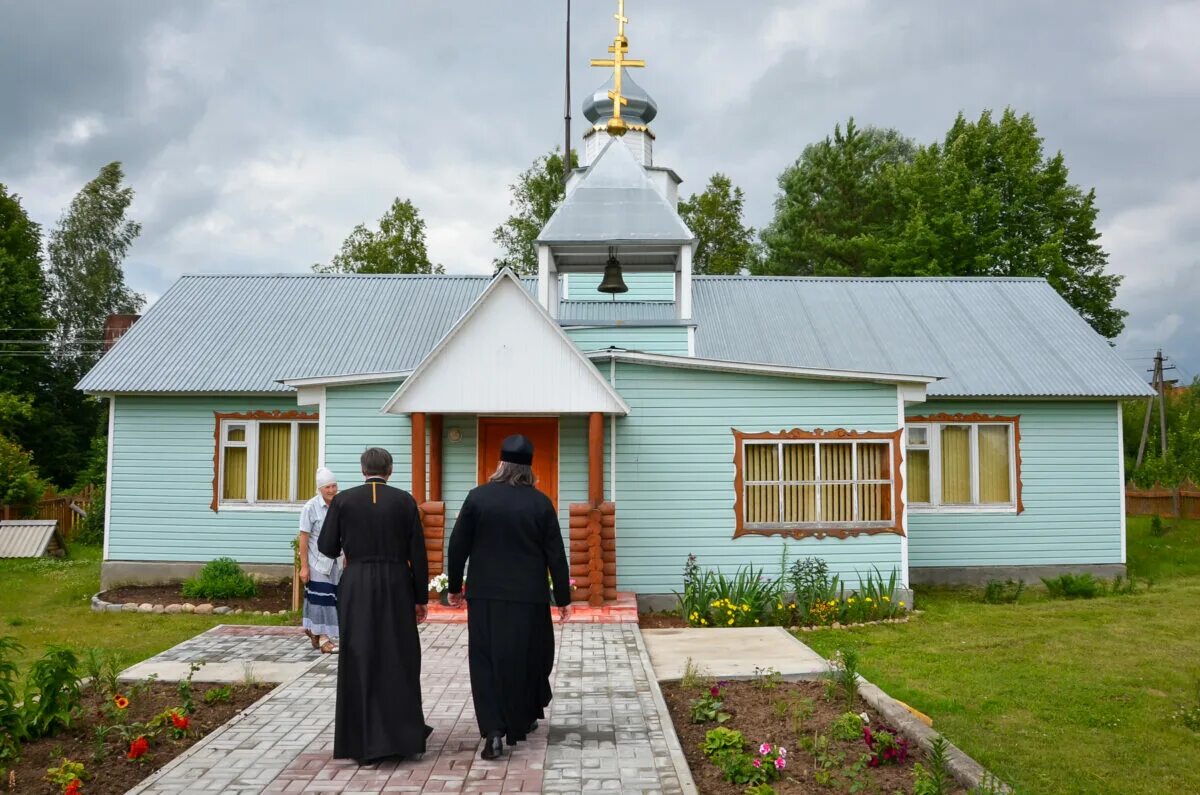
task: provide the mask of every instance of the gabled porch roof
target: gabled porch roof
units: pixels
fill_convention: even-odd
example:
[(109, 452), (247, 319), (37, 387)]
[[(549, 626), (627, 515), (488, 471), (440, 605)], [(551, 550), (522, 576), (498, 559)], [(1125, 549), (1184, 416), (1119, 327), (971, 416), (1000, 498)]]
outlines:
[(447, 414), (509, 414), (513, 415), (605, 413), (627, 415), (629, 406), (547, 312), (535, 302), (512, 272), (505, 268), (382, 407), (382, 412), (397, 414), (420, 412)]

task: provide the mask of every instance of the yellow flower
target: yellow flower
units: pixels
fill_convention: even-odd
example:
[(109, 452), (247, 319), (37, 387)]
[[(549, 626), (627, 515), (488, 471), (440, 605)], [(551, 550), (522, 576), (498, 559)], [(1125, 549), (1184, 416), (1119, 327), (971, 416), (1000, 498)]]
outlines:
[(755, 619), (755, 625), (760, 624), (760, 620), (759, 619)]
[(884, 602), (891, 602), (890, 597), (885, 595), (885, 596), (881, 597)]
[(731, 625), (734, 623), (734, 619), (732, 618), (731, 617), (728, 621), (728, 624)]
[(783, 609), (783, 604), (780, 602), (778, 602), (777, 605), (777, 609)]
[(856, 600), (854, 599), (856, 598), (852, 597), (847, 600), (848, 605), (849, 604), (854, 604)]
[(789, 604), (789, 609), (796, 609), (796, 605), (794, 602)]
[(869, 597), (868, 597), (864, 600), (868, 603), (873, 603), (873, 599)]
[(706, 625), (708, 624), (707, 619), (701, 619), (701, 623), (702, 625)]
[(900, 601), (899, 604), (900, 607), (905, 607), (905, 603), (904, 601)]

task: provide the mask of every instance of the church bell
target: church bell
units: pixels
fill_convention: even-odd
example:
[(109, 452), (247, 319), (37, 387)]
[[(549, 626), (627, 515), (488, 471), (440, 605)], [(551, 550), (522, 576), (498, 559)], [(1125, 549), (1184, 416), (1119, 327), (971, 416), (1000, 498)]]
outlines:
[(605, 266), (603, 279), (597, 288), (599, 292), (611, 294), (623, 293), (627, 292), (628, 288), (623, 279), (621, 265), (615, 254), (615, 250), (610, 249), (609, 256)]

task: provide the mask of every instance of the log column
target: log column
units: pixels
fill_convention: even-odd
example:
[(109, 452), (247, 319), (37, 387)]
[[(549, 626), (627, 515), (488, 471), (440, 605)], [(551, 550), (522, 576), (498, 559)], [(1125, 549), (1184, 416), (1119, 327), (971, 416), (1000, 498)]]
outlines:
[(443, 470), (443, 414), (431, 414), (429, 418), (429, 501), (434, 502), (440, 502), (443, 498), (442, 492)]
[(603, 499), (603, 414), (594, 411), (589, 417), (588, 522), (588, 601), (591, 606), (600, 607), (604, 600), (604, 565), (602, 543), (602, 519), (601, 506)]
[(427, 501), (426, 488), (426, 415), (422, 413), (412, 413), (411, 418), (411, 467), (412, 495), (419, 506)]

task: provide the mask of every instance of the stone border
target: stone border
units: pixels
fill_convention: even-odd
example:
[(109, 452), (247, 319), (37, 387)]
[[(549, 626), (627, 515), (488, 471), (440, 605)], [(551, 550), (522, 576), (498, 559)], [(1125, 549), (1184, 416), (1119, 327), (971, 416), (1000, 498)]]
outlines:
[(93, 612), (163, 614), (234, 615), (285, 616), (291, 611), (286, 610), (274, 611), (246, 611), (241, 608), (232, 608), (228, 606), (205, 603), (197, 605), (190, 603), (173, 603), (168, 605), (144, 603), (140, 604), (132, 602), (120, 603), (107, 602), (99, 597), (102, 592), (91, 595), (91, 608)]
[(646, 674), (660, 723), (681, 788), (685, 795), (698, 795), (698, 789), (693, 778), (668, 709), (646, 647), (641, 629), (634, 624), (634, 632), (641, 664)]
[(783, 627), (787, 632), (810, 632), (824, 630), (837, 630), (891, 624), (901, 624), (908, 623), (913, 616), (919, 615), (924, 611), (912, 610), (906, 610), (904, 616), (899, 618), (883, 619), (876, 621), (843, 624), (839, 622), (834, 622), (829, 625), (822, 625)]
[(973, 790), (986, 780), (997, 792), (1008, 793), (1012, 791), (1006, 784), (938, 732), (916, 717), (911, 710), (860, 675), (859, 680), (859, 693), (863, 700), (890, 723), (900, 733), (927, 753), (931, 749), (933, 741), (940, 737), (947, 743), (947, 766), (954, 779), (967, 790)]

